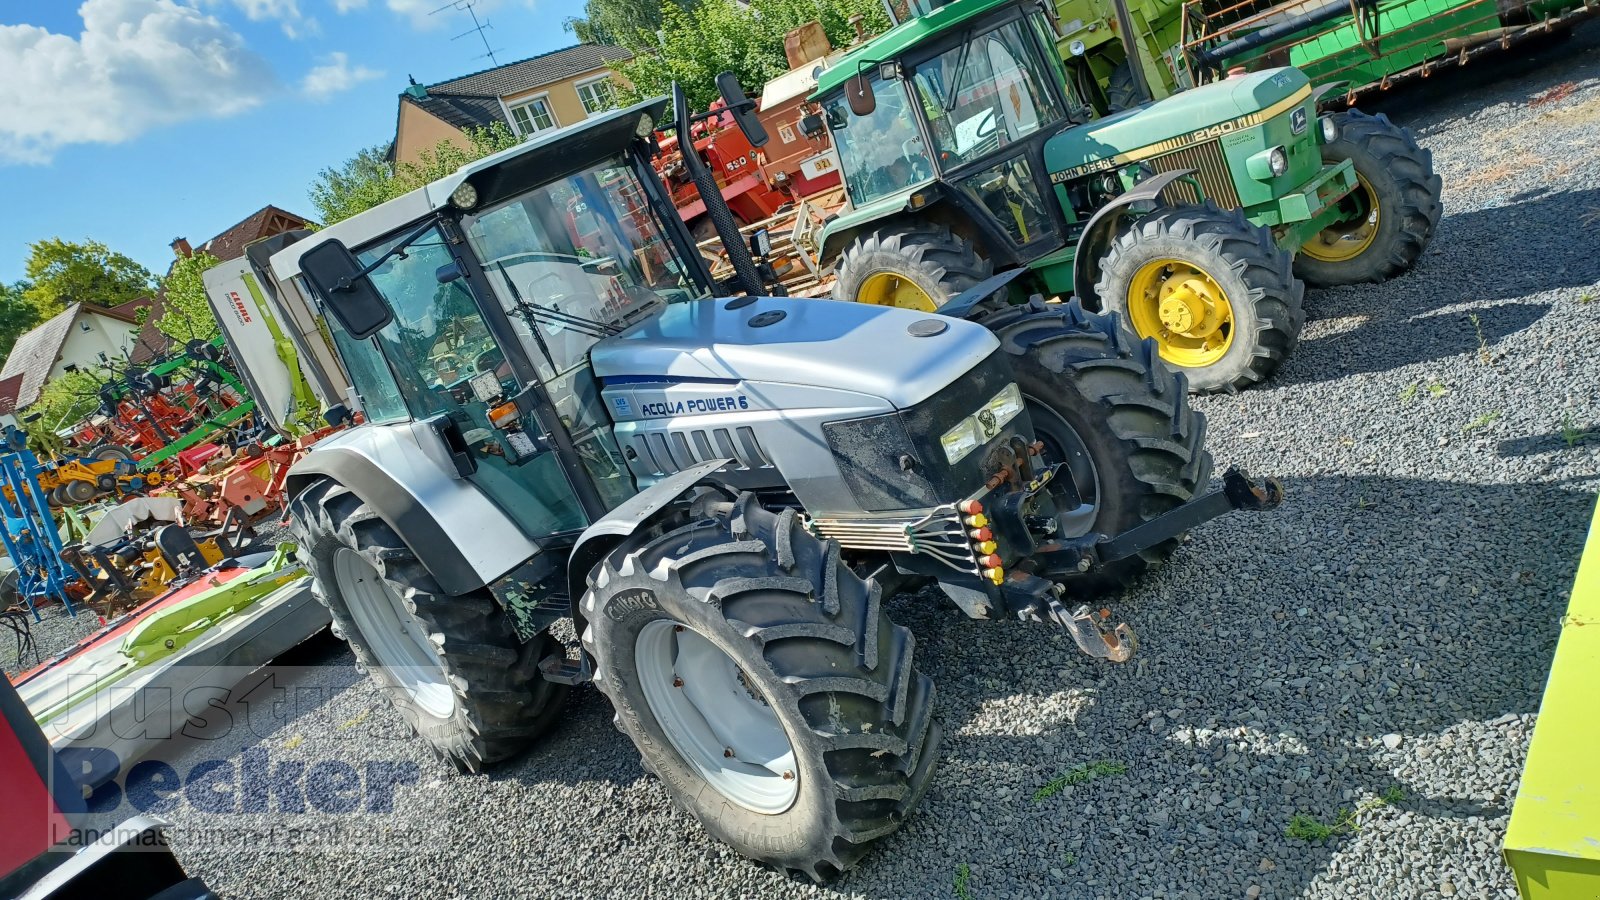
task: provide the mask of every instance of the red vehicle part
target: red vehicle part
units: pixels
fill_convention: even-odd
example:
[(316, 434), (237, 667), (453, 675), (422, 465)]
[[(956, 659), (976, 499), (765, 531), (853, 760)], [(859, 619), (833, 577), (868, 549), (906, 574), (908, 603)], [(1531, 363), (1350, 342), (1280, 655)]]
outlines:
[(140, 816), (123, 822), (100, 839), (78, 848), (69, 840), (80, 835), (73, 826), (85, 807), (80, 787), (52, 751), (46, 737), (8, 679), (0, 677), (0, 796), (6, 814), (0, 816), (0, 896), (63, 900), (94, 897), (161, 898), (168, 900), (215, 900), (216, 895), (198, 879), (190, 879), (166, 846), (162, 834), (168, 822), (152, 816)]
[[(695, 146), (714, 175), (722, 195), (741, 225), (753, 224), (771, 217), (792, 198), (771, 186), (763, 154), (750, 144), (728, 115), (694, 125)], [(668, 187), (680, 216), (701, 240), (713, 236), (714, 232), (706, 230), (710, 220), (705, 216), (705, 205), (683, 165), (678, 135), (661, 137), (657, 143), (662, 152), (655, 162), (657, 172)]]

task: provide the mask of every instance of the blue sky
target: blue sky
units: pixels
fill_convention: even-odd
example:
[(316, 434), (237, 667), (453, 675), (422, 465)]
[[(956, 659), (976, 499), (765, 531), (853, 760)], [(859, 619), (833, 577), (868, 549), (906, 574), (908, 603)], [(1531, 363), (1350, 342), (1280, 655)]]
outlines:
[[(0, 281), (22, 278), (29, 242), (48, 237), (101, 240), (161, 275), (171, 258), (170, 242), (181, 235), (197, 245), (269, 203), (315, 219), (306, 191), (319, 170), (393, 137), (397, 97), (410, 75), (427, 84), (491, 66), (477, 35), (451, 40), (473, 26), (468, 12), (450, 8), (430, 16), (445, 0), (0, 0), (0, 163)], [(574, 43), (560, 23), (581, 10), (581, 0), (476, 0), (478, 15), (493, 25), (487, 34), (501, 64)]]

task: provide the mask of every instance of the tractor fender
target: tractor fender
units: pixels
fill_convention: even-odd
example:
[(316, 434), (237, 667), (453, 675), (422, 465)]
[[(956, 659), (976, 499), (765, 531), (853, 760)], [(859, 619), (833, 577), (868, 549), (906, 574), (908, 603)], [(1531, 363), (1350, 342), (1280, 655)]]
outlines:
[(1320, 108), (1324, 102), (1332, 102), (1323, 100), (1326, 96), (1336, 91), (1347, 91), (1352, 86), (1352, 82), (1345, 80), (1338, 80), (1315, 87), (1313, 94), (1314, 108)]
[(1091, 218), (1081, 234), (1074, 256), (1074, 294), (1087, 305), (1094, 296), (1094, 284), (1098, 280), (1100, 261), (1118, 230), (1132, 203), (1152, 201), (1162, 203), (1161, 193), (1175, 181), (1194, 173), (1195, 169), (1178, 169), (1155, 175), (1141, 182), (1100, 209)]
[(538, 553), (541, 548), (473, 482), (458, 475), (438, 437), (421, 422), (361, 426), (324, 439), (291, 468), (285, 482), (286, 495), (292, 499), (322, 477), (331, 478), (365, 502), (402, 539), (445, 592), (457, 596), (487, 585)]
[[(724, 458), (707, 460), (661, 479), (623, 503), (588, 527), (580, 536), (569, 557), (567, 570), (568, 590), (575, 622), (581, 622), (580, 601), (587, 589), (587, 575), (613, 550), (632, 535), (645, 529), (664, 513), (692, 487), (732, 461)], [(582, 633), (581, 623), (577, 631)]]

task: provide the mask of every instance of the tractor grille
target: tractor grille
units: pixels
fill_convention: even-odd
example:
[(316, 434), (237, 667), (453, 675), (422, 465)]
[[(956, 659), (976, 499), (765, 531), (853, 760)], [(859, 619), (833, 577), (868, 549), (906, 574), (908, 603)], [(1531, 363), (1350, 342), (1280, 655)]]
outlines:
[(732, 471), (752, 471), (765, 468), (770, 469), (773, 464), (749, 426), (733, 429), (725, 428), (636, 432), (626, 437), (628, 446), (637, 456), (631, 467), (657, 477), (673, 473), (707, 460), (732, 457)]
[[(1178, 149), (1150, 159), (1150, 163), (1158, 174), (1178, 169), (1194, 169), (1198, 180), (1208, 198), (1224, 209), (1238, 207), (1240, 203), (1218, 140), (1214, 139), (1199, 144)], [(1170, 186), (1163, 192), (1166, 200), (1173, 204), (1194, 204), (1200, 201), (1192, 185), (1183, 180)]]

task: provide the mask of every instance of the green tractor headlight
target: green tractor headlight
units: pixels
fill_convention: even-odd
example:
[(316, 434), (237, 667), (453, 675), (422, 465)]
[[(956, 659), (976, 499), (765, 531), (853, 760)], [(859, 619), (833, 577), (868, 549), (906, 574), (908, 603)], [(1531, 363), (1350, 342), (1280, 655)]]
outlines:
[(1257, 153), (1246, 159), (1246, 172), (1256, 180), (1264, 181), (1284, 175), (1288, 169), (1288, 160), (1284, 147), (1278, 146)]
[(1339, 125), (1335, 119), (1330, 116), (1322, 116), (1319, 120), (1322, 138), (1325, 144), (1331, 144), (1335, 142), (1339, 139), (1340, 133)]

